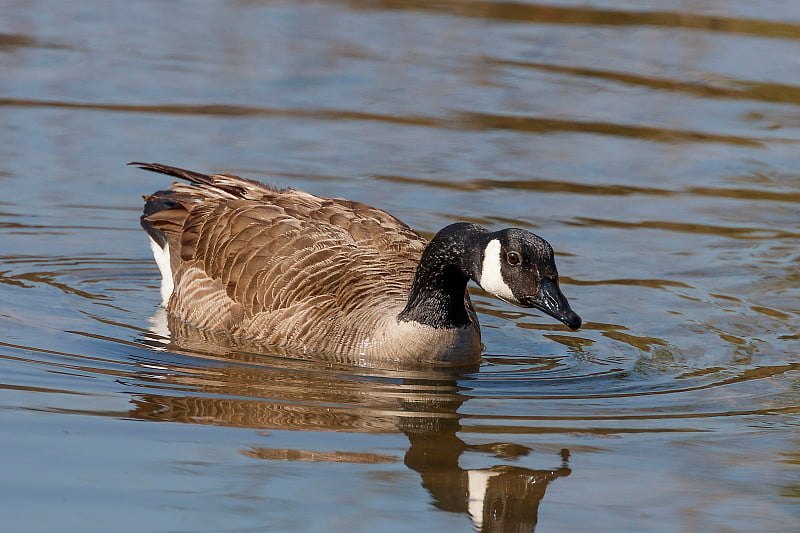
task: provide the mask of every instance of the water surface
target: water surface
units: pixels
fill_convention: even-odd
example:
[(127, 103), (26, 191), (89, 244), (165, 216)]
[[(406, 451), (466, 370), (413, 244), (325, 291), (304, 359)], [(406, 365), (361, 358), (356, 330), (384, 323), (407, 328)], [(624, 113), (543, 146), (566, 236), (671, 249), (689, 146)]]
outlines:
[[(0, 514), (8, 531), (794, 531), (800, 523), (800, 172), (800, 9), (791, 2), (443, 2), (367, 1), (43, 2), (20, 0), (7, 4), (0, 19), (0, 312)], [(486, 349), (481, 368), (460, 372), (359, 369), (222, 349), (205, 339), (158, 334), (158, 274), (138, 222), (142, 196), (164, 187), (168, 179), (123, 166), (130, 160), (155, 161), (205, 171), (229, 171), (322, 194), (347, 197), (384, 208), (427, 235), (456, 220), (526, 228), (547, 238), (556, 248), (563, 289), (586, 326), (575, 333), (536, 312), (515, 308), (474, 289)]]

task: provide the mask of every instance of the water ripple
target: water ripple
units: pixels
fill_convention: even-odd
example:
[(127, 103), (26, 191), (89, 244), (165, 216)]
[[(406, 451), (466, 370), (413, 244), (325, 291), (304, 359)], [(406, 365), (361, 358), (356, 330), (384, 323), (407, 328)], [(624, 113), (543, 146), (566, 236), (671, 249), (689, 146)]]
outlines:
[[(800, 24), (788, 22), (706, 15), (689, 12), (665, 11), (643, 11), (597, 8), (578, 6), (556, 6), (545, 4), (499, 1), (495, 2), (455, 0), (444, 0), (433, 3), (422, 3), (412, 0), (382, 0), (366, 2), (362, 0), (343, 0), (347, 5), (361, 9), (406, 10), (422, 11), (510, 22), (528, 22), (540, 24), (554, 24), (574, 26), (647, 26), (731, 33), (778, 39), (800, 39)], [(333, 3), (340, 3), (339, 0), (329, 0)]]
[(724, 84), (716, 85), (705, 83), (691, 82), (648, 76), (626, 72), (536, 62), (486, 58), (487, 63), (518, 68), (526, 68), (549, 72), (560, 73), (578, 77), (603, 80), (650, 89), (682, 93), (705, 98), (720, 98), (740, 100), (749, 100), (773, 103), (800, 104), (800, 87), (793, 85), (729, 79), (724, 79)]
[(391, 124), (434, 127), (456, 130), (508, 130), (524, 133), (580, 133), (612, 136), (663, 143), (709, 142), (763, 148), (767, 142), (797, 143), (797, 139), (772, 137), (760, 138), (665, 128), (647, 125), (624, 124), (609, 122), (572, 120), (544, 117), (505, 115), (451, 110), (449, 115), (441, 118), (405, 115), (401, 116), (344, 110), (308, 109), (283, 109), (224, 104), (137, 104), (87, 103), (22, 99), (0, 98), (0, 107), (40, 107), (133, 113), (193, 115), (205, 115), (225, 117), (286, 117), (300, 119), (331, 121), (374, 121)]

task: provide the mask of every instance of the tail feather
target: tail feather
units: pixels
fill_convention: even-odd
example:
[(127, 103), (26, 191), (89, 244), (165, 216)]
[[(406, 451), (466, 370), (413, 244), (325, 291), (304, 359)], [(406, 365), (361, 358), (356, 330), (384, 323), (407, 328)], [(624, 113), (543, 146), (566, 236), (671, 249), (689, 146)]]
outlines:
[(175, 248), (174, 253), (180, 252), (180, 256), (193, 253), (199, 227), (186, 226), (187, 217), (201, 206), (221, 200), (260, 199), (275, 193), (272, 189), (258, 182), (227, 174), (204, 174), (184, 169), (155, 163), (132, 162), (128, 165), (133, 165), (145, 170), (178, 178), (189, 183), (175, 182), (167, 189), (158, 191), (144, 197), (145, 202), (140, 222), (157, 247), (167, 250), (170, 244)]
[(202, 212), (227, 201), (248, 200), (270, 203), (280, 196), (280, 191), (262, 183), (230, 174), (204, 174), (176, 167), (154, 163), (132, 162), (128, 165), (133, 165), (145, 170), (178, 178), (183, 181), (174, 182), (168, 188), (144, 197), (145, 203), (140, 223), (157, 246), (165, 249), (172, 247), (174, 256), (186, 259), (192, 256), (205, 217)]
[(175, 177), (180, 178), (193, 183), (200, 184), (213, 185), (213, 179), (208, 175), (188, 170), (156, 163), (130, 162), (128, 165), (136, 166), (142, 169)]
[(175, 207), (178, 202), (173, 198), (174, 192), (170, 190), (161, 190), (149, 196), (144, 197), (145, 202), (143, 212), (140, 218), (140, 224), (157, 244), (162, 247), (166, 245), (167, 241), (165, 234), (154, 226), (153, 221), (149, 217), (160, 212), (169, 210)]
[[(185, 180), (195, 185), (205, 186), (220, 190), (232, 195), (239, 197), (243, 197), (246, 193), (246, 188), (242, 186), (231, 184), (229, 181), (224, 183), (217, 179), (213, 176), (175, 167), (154, 163), (132, 162), (127, 164), (137, 166), (141, 169), (163, 174)], [(247, 181), (241, 178), (242, 181)]]

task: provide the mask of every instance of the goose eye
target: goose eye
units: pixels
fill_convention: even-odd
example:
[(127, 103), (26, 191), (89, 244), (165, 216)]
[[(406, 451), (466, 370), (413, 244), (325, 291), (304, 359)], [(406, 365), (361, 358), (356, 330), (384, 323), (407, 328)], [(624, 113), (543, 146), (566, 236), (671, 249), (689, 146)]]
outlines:
[(510, 251), (506, 253), (506, 260), (509, 265), (514, 266), (519, 265), (521, 261), (521, 257), (519, 253), (515, 251)]

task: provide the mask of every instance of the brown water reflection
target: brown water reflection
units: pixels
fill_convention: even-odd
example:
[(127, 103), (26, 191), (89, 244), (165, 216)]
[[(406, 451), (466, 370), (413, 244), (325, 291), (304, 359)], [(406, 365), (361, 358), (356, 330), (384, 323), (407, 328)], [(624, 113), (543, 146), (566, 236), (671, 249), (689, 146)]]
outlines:
[[(568, 449), (560, 450), (561, 464), (556, 468), (536, 470), (506, 464), (532, 452), (531, 448), (511, 442), (495, 442), (471, 445), (458, 436), (463, 429), (458, 411), (468, 399), (457, 382), (464, 371), (392, 371), (364, 374), (354, 373), (352, 367), (333, 368), (313, 361), (271, 356), (265, 364), (265, 356), (231, 351), (222, 340), (170, 319), (171, 340), (166, 344), (152, 334), (146, 343), (174, 353), (187, 353), (185, 346), (191, 346), (189, 353), (196, 357), (199, 345), (210, 359), (227, 363), (201, 373), (196, 366), (158, 365), (158, 386), (152, 385), (151, 372), (144, 371), (138, 381), (147, 384), (147, 390), (164, 389), (165, 393), (149, 392), (134, 395), (134, 408), (127, 414), (134, 419), (239, 427), (274, 431), (352, 432), (365, 433), (403, 433), (408, 439), (408, 448), (402, 460), (407, 467), (418, 473), (435, 507), (443, 511), (467, 514), (479, 532), (531, 531), (536, 527), (539, 505), (550, 482), (570, 474)], [(375, 464), (395, 462), (401, 458), (380, 453), (276, 448), (257, 446), (240, 450), (244, 456), (259, 460)], [(503, 462), (487, 468), (468, 469), (461, 466), (462, 456), (468, 452), (490, 456)], [(169, 394), (168, 390), (179, 390), (180, 394)]]
[(515, 2), (497, 2), (446, 0), (428, 3), (411, 0), (387, 0), (373, 1), (345, 0), (347, 4), (355, 7), (373, 9), (401, 9), (420, 10), (497, 20), (554, 24), (604, 26), (653, 26), (748, 34), (774, 38), (800, 39), (800, 24), (785, 23), (765, 20), (743, 19), (731, 17), (707, 16), (686, 12), (617, 10), (578, 6), (555, 6), (541, 3)]
[[(702, 97), (756, 100), (768, 102), (800, 104), (800, 87), (782, 84), (776, 84), (738, 80), (725, 80), (725, 86), (688, 82), (666, 78), (648, 77), (620, 71), (607, 71), (581, 67), (559, 65), (535, 62), (524, 62), (504, 60), (496, 60), (493, 64), (509, 66), (519, 68), (528, 68), (577, 76), (615, 82), (659, 90), (675, 91)], [(798, 27), (796, 36), (800, 37), (800, 27)]]

